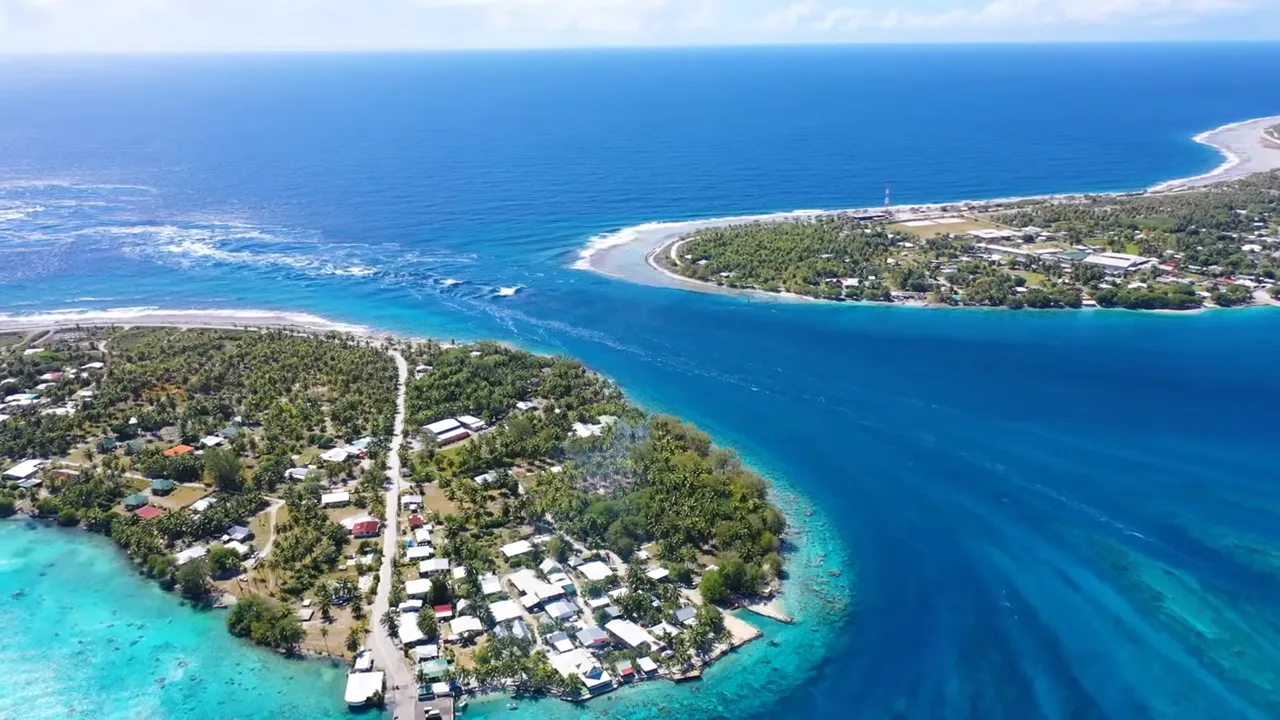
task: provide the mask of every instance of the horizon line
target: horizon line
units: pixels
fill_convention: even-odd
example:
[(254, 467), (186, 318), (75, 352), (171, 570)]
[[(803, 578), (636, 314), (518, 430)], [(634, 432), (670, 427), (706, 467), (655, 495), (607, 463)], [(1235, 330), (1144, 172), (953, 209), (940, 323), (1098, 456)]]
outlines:
[(339, 47), (323, 48), (289, 47), (122, 50), (114, 49), (0, 51), (0, 58), (113, 57), (268, 55), (399, 55), (422, 54), (519, 53), (594, 52), (784, 49), (1002, 47), (1167, 46), (1255, 46), (1280, 45), (1280, 38), (1274, 39), (1153, 39), (1123, 40), (1110, 39), (1058, 40), (900, 40), (872, 41), (707, 43), (703, 44), (642, 44), (440, 48), (426, 47)]

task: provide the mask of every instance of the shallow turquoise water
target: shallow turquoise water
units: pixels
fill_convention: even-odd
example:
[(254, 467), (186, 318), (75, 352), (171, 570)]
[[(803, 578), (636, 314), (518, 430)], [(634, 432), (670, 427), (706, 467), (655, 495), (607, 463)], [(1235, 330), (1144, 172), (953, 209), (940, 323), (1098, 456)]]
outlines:
[(4, 690), (0, 694), (0, 718), (18, 720), (78, 718), (197, 719), (249, 718), (314, 719), (350, 717), (342, 698), (346, 669), (321, 661), (290, 661), (240, 643), (225, 632), (222, 612), (195, 612), (136, 573), (110, 541), (88, 533), (43, 527), (24, 521), (0, 521), (0, 658)]

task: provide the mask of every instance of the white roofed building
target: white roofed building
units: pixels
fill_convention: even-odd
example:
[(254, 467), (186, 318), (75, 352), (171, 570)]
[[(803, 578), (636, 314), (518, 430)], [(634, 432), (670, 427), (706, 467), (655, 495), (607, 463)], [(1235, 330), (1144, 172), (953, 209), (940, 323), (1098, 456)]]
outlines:
[(502, 585), (500, 580), (495, 574), (488, 574), (480, 578), (480, 582), (482, 593), (486, 596), (490, 596), (502, 593)]
[(440, 446), (447, 446), (469, 438), (471, 434), (466, 428), (458, 428), (456, 429), (436, 436), (437, 442)]
[(596, 561), (592, 561), (584, 564), (576, 569), (581, 573), (590, 581), (601, 581), (606, 579), (614, 574), (611, 568), (602, 562)]
[(547, 604), (544, 609), (548, 616), (554, 620), (566, 621), (578, 615), (578, 613), (575, 607), (564, 601), (556, 601)]
[(418, 579), (405, 581), (406, 596), (413, 598), (420, 598), (429, 594), (432, 588), (432, 584), (429, 578), (422, 578)]
[(31, 478), (39, 471), (43, 464), (43, 460), (33, 459), (24, 461), (10, 468), (3, 473), (3, 477), (18, 480), (26, 480)]
[(473, 616), (461, 616), (453, 619), (450, 623), (450, 629), (453, 634), (459, 636), (473, 635), (483, 632), (484, 628), (482, 622), (477, 618)]
[(489, 604), (489, 608), (494, 618), (495, 622), (501, 623), (521, 617), (522, 611), (519, 605), (513, 601), (509, 600), (503, 600)]
[(420, 562), (434, 557), (435, 553), (434, 548), (428, 544), (423, 544), (405, 548), (405, 557), (406, 561), (412, 561)]
[(446, 558), (433, 558), (419, 563), (419, 569), (420, 575), (428, 576), (440, 573), (448, 572), (450, 568), (450, 561)]
[(338, 491), (336, 492), (321, 494), (320, 505), (323, 507), (340, 507), (349, 504), (351, 500), (351, 493), (347, 491)]
[(576, 648), (570, 651), (551, 655), (549, 660), (554, 668), (564, 676), (577, 675), (583, 682), (589, 694), (596, 694), (613, 688), (613, 679), (599, 664), (595, 657), (585, 650), (580, 648)]
[(501, 551), (507, 558), (511, 558), (531, 552), (534, 546), (527, 540), (519, 540), (502, 546)]
[(383, 692), (385, 684), (384, 672), (349, 673), (344, 697), (349, 707), (362, 707), (371, 702), (375, 696)]
[(608, 631), (629, 647), (647, 652), (653, 652), (665, 646), (637, 624), (630, 621), (621, 619), (616, 619), (608, 622), (605, 627)]
[(192, 561), (206, 557), (209, 553), (208, 547), (196, 546), (180, 552), (175, 555), (177, 565), (182, 566)]
[(402, 646), (406, 648), (414, 647), (425, 640), (425, 636), (418, 626), (419, 614), (415, 613), (404, 613), (399, 617), (398, 632), (399, 638)]
[(345, 462), (349, 456), (349, 454), (344, 448), (334, 448), (322, 454), (319, 458), (327, 462), (340, 463)]
[(460, 429), (462, 425), (458, 420), (450, 418), (442, 420), (426, 425), (424, 429), (438, 437), (447, 433)]

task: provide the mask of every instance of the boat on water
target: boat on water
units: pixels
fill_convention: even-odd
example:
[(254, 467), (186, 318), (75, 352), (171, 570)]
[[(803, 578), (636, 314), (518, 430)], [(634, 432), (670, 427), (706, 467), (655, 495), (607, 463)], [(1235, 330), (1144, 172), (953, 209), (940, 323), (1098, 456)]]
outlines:
[(503, 287), (499, 288), (498, 295), (501, 297), (510, 297), (516, 295), (520, 289), (519, 285), (514, 287)]
[(465, 283), (465, 281), (458, 279), (448, 278), (441, 281), (440, 284), (447, 286), (453, 286)]

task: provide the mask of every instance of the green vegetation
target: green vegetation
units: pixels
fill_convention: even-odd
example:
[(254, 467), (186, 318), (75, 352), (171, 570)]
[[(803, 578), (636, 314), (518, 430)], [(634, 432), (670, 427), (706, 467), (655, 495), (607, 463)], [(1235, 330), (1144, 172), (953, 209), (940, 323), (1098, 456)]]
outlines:
[(296, 650), (304, 635), (300, 622), (289, 608), (267, 598), (256, 596), (249, 596), (242, 599), (231, 608), (227, 617), (227, 626), (230, 633), (236, 637), (247, 638), (260, 645), (291, 652)]
[[(141, 572), (196, 604), (210, 603), (215, 581), (233, 577), (243, 571), (240, 555), (231, 549), (212, 545), (233, 525), (246, 525), (267, 506), (263, 495), (282, 486), (294, 454), (313, 453), (340, 438), (369, 437), (373, 471), (361, 477), (357, 496), (365, 503), (378, 497), (395, 405), (396, 365), (384, 350), (365, 341), (338, 335), (306, 336), (287, 333), (158, 329), (120, 330), (62, 330), (40, 341), (47, 351), (26, 356), (19, 345), (0, 357), (0, 376), (15, 378), (8, 386), (38, 392), (42, 402), (18, 409), (0, 428), (0, 453), (17, 460), (32, 457), (66, 458), (76, 472), (42, 471), (43, 488), (6, 490), (0, 513), (26, 502), (37, 514), (65, 526), (80, 525), (113, 538), (130, 555)], [(285, 488), (289, 519), (279, 526), (269, 566), (281, 579), (276, 590), (294, 597), (322, 585), (319, 578), (337, 568), (350, 534), (318, 509), (319, 484)], [(293, 618), (289, 609), (250, 603), (244, 612), (255, 611), (236, 634), (286, 650), (299, 642), (280, 617)], [(176, 488), (148, 496), (155, 517), (146, 519), (120, 505), (123, 499), (148, 487), (151, 478), (175, 481)], [(317, 480), (355, 478), (357, 458), (328, 464), (317, 472)], [(183, 496), (186, 503), (212, 492), (215, 503), (197, 514), (167, 503)], [(211, 548), (209, 556), (178, 566), (174, 554), (197, 545)], [(354, 582), (338, 583), (344, 602), (355, 602)], [(219, 446), (192, 451), (214, 435)], [(56, 403), (63, 403), (63, 414), (43, 414)], [(34, 389), (46, 380), (54, 386)]]
[[(432, 344), (409, 348), (410, 361), (433, 368), (408, 386), (408, 413), (415, 426), (463, 414), (481, 415), (496, 427), (456, 448), (441, 451), (429, 441), (420, 453), (405, 453), (405, 468), (419, 489), (436, 483), (453, 508), (439, 514), (439, 552), (475, 574), (500, 569), (496, 547), (516, 536), (553, 529), (592, 549), (608, 549), (629, 561), (642, 546), (649, 546), (658, 560), (668, 563), (676, 576), (691, 580), (690, 567), (712, 556), (744, 568), (730, 592), (752, 596), (782, 572), (781, 537), (786, 528), (785, 518), (767, 499), (765, 480), (744, 468), (734, 452), (713, 447), (709, 436), (673, 418), (650, 415), (628, 403), (616, 386), (570, 359), (541, 357), (488, 342), (472, 346), (448, 349)], [(510, 566), (535, 567), (546, 556), (566, 560), (572, 547), (556, 536), (533, 553), (510, 560)], [(467, 578), (463, 595), (484, 606), (473, 577)], [(483, 486), (472, 479), (482, 474), (489, 476)], [(595, 429), (582, 438), (577, 431), (585, 427)]]
[[(767, 501), (765, 480), (745, 469), (732, 451), (712, 449), (709, 436), (672, 418), (634, 414), (611, 427), (598, 442), (586, 443), (580, 459), (566, 472), (542, 475), (532, 489), (538, 508), (552, 518), (560, 529), (590, 546), (610, 549), (627, 561), (642, 544), (657, 543), (657, 558), (680, 563), (693, 561), (703, 552), (732, 555), (776, 575), (782, 569), (780, 538), (787, 525), (781, 513)], [(589, 490), (610, 483), (613, 491), (602, 496)], [(744, 584), (737, 589), (751, 594), (763, 583), (757, 581), (752, 588)]]
[(1268, 255), (1244, 252), (1241, 245), (1249, 244), (1260, 223), (1267, 226), (1280, 215), (1280, 172), (1257, 174), (1241, 180), (1183, 192), (1117, 196), (1093, 196), (1070, 202), (1039, 202), (999, 211), (994, 217), (1000, 222), (1017, 227), (1034, 226), (1056, 233), (1065, 243), (1105, 247), (1109, 250), (1160, 258), (1177, 256), (1178, 264), (1206, 269), (1208, 277), (1226, 277), (1245, 273), (1274, 279), (1277, 265)]
[(554, 669), (543, 652), (535, 652), (532, 640), (510, 636), (493, 639), (477, 652), (475, 666), (473, 671), (475, 679), (481, 684), (511, 683), (516, 693), (536, 695), (554, 692), (564, 697), (577, 698), (584, 694), (587, 689), (577, 675), (564, 676)]
[[(1252, 303), (1252, 291), (1236, 283), (1242, 280), (1264, 286), (1277, 279), (1278, 264), (1272, 251), (1263, 247), (1273, 236), (1280, 213), (1280, 171), (1208, 187), (1171, 193), (1035, 200), (988, 204), (951, 225), (931, 225), (935, 235), (904, 226), (861, 220), (845, 213), (706, 229), (688, 235), (670, 252), (654, 256), (666, 269), (689, 278), (730, 287), (792, 293), (835, 301), (929, 299), (937, 303), (1026, 308), (1079, 308), (1088, 297), (1105, 307), (1186, 309), (1200, 307), (1206, 300), (1223, 307)], [(1134, 254), (1155, 260), (1139, 273), (1109, 273), (1100, 266), (1081, 262), (1088, 251)], [(980, 225), (1014, 233), (996, 257), (968, 232)]]
[[(679, 251), (686, 259), (671, 269), (697, 280), (717, 282), (733, 287), (750, 287), (773, 292), (784, 291), (820, 297), (862, 299), (888, 299), (888, 284), (884, 282), (885, 264), (898, 241), (882, 226), (860, 222), (850, 216), (835, 214), (808, 219), (754, 223), (702, 230), (693, 234)], [(826, 282), (831, 279), (845, 277), (876, 277), (864, 286), (851, 288), (843, 295), (839, 287)], [(664, 254), (663, 259), (670, 264), (669, 254)]]
[(349, 537), (349, 532), (339, 524), (332, 521), (319, 505), (320, 487), (314, 483), (302, 486), (286, 488), (285, 497), (289, 511), (288, 520), (277, 526), (275, 544), (266, 564), (268, 568), (277, 572), (280, 589), (289, 595), (298, 596), (311, 589), (323, 575), (336, 569)]

